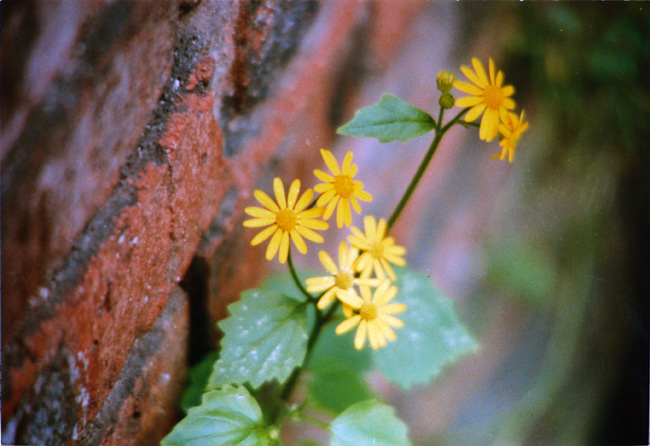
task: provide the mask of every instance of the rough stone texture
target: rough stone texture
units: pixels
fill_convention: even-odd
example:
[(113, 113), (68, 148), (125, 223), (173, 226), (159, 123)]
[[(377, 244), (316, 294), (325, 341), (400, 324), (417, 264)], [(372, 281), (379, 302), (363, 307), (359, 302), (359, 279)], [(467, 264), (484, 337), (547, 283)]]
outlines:
[[(376, 25), (390, 23), (386, 7), (367, 2), (191, 1), (56, 2), (35, 0), (2, 3), (2, 233), (2, 415), (4, 444), (156, 444), (170, 428), (187, 366), (215, 343), (214, 321), (225, 315), (225, 305), (260, 280), (267, 266), (259, 252), (248, 247), (248, 232), (240, 227), (244, 209), (257, 183), (285, 172), (305, 178), (343, 116), (341, 107), (366, 71), (361, 70), (356, 81), (347, 75), (350, 66), (370, 63), (359, 57), (359, 45), (374, 50), (373, 60), (382, 60), (399, 39), (399, 28)], [(419, 6), (396, 7), (392, 16), (403, 25)]]

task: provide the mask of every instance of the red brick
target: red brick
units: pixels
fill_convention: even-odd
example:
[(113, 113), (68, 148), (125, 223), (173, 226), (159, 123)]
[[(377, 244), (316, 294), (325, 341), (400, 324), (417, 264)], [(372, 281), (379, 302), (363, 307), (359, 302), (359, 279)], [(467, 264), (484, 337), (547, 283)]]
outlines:
[[(46, 272), (61, 266), (74, 240), (117, 184), (121, 165), (135, 146), (171, 67), (174, 31), (172, 21), (178, 11), (174, 2), (117, 2), (100, 6), (92, 2), (77, 5), (40, 1), (35, 12), (37, 25), (33, 45), (27, 49), (31, 63), (16, 84), (16, 91), (9, 102), (3, 101), (2, 164), (2, 207), (13, 210), (2, 217), (2, 272), (3, 294), (11, 303), (3, 305), (2, 340), (12, 331), (29, 298), (34, 296)], [(3, 66), (12, 66), (12, 60), (5, 61), (3, 54)], [(59, 21), (58, 25), (50, 22), (53, 17)]]

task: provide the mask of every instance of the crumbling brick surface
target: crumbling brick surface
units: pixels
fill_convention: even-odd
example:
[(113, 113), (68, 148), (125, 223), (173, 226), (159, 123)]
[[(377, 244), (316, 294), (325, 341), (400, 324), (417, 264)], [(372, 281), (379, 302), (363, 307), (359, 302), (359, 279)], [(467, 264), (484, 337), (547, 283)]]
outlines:
[[(342, 117), (340, 110), (366, 71), (360, 70), (356, 80), (344, 75), (351, 64), (366, 64), (358, 58), (360, 44), (379, 53), (395, 45), (396, 33), (380, 32), (371, 24), (384, 13), (370, 2), (314, 2), (186, 0), (172, 1), (58, 2), (31, 0), (2, 3), (2, 416), (3, 444), (157, 444), (177, 418), (177, 405), (188, 365), (215, 342), (214, 322), (225, 315), (224, 307), (243, 289), (259, 282), (266, 267), (259, 254), (248, 249), (241, 223), (243, 210), (259, 180), (288, 170), (302, 176), (318, 156), (318, 147), (327, 145)], [(417, 7), (397, 8), (395, 17), (403, 24)], [(291, 154), (292, 166), (284, 165)]]

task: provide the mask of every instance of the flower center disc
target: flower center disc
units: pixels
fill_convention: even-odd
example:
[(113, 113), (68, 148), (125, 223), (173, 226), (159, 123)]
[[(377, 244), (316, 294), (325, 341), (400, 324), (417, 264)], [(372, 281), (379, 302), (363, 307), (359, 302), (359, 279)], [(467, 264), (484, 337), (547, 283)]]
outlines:
[(353, 275), (348, 272), (340, 271), (335, 277), (335, 284), (339, 289), (346, 290), (350, 288), (353, 285), (354, 279)]
[(373, 258), (379, 259), (383, 257), (384, 253), (384, 249), (381, 243), (379, 243), (370, 247), (368, 251)]
[(276, 218), (276, 223), (279, 228), (284, 231), (291, 231), (295, 229), (298, 220), (296, 212), (290, 209), (282, 209), (277, 213)]
[(493, 85), (488, 85), (490, 86), (485, 87), (483, 95), (485, 102), (487, 108), (492, 109), (498, 109), (502, 105), (504, 97), (501, 88)]
[(359, 314), (363, 320), (371, 321), (377, 318), (378, 312), (376, 305), (372, 303), (365, 303), (361, 306)]
[(342, 198), (349, 198), (352, 194), (354, 190), (354, 183), (349, 175), (340, 174), (335, 177), (334, 182), (334, 187), (337, 194)]

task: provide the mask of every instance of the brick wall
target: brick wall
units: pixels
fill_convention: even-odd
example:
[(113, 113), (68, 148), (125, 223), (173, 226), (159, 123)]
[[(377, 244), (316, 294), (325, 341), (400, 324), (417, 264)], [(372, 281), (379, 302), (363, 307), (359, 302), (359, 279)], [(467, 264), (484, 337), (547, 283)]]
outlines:
[(398, 49), (408, 24), (422, 6), (416, 3), (310, 2), (183, 0), (158, 2), (154, 0), (101, 2), (30, 0), (2, 3), (2, 414), (3, 444), (157, 444), (177, 419), (176, 408), (188, 365), (215, 343), (214, 322), (225, 315), (225, 306), (261, 278), (267, 266), (257, 250), (249, 250), (241, 228), (243, 209), (258, 183), (284, 171), (307, 175), (319, 157), (317, 148), (328, 145), (340, 120), (347, 119), (364, 71), (355, 68), (384, 63)]

